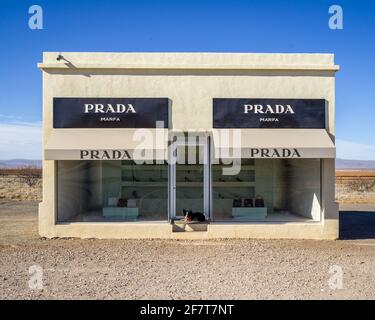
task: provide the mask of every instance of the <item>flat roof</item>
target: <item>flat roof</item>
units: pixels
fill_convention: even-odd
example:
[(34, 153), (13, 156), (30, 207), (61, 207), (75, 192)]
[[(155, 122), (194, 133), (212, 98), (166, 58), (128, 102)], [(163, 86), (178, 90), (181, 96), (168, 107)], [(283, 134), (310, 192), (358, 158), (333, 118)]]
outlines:
[(334, 64), (334, 54), (320, 53), (224, 53), (202, 52), (185, 53), (181, 52), (166, 52), (162, 53), (152, 52), (119, 52), (115, 53), (109, 52), (43, 52), (43, 62), (38, 64), (39, 69), (131, 69), (140, 70), (145, 69), (176, 70), (180, 69), (189, 70), (285, 70), (308, 70), (331, 71), (339, 71), (339, 66)]

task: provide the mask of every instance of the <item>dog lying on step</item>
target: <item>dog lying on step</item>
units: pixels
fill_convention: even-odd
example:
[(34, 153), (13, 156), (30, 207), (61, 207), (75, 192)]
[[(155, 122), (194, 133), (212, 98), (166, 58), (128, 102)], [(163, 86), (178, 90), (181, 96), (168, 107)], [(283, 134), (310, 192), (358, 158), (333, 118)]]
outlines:
[(189, 223), (190, 222), (204, 222), (206, 219), (204, 214), (200, 212), (192, 212), (192, 210), (187, 210), (183, 209), (184, 216), (185, 218), (185, 222)]

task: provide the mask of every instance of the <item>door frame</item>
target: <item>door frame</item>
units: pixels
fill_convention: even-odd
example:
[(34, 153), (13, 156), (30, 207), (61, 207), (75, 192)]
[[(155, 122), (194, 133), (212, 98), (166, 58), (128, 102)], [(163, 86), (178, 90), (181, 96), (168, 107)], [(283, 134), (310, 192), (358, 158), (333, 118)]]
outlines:
[[(176, 167), (178, 164), (172, 161), (173, 157), (173, 153), (177, 148), (179, 146), (203, 146), (203, 157), (204, 161), (203, 166), (203, 204), (204, 212), (203, 212), (208, 220), (212, 220), (211, 213), (212, 194), (211, 187), (211, 169), (210, 146), (210, 140), (208, 135), (201, 135), (198, 143), (194, 142), (194, 144), (185, 137), (185, 143), (178, 142), (174, 141), (173, 142), (169, 141), (168, 156), (168, 177), (169, 175), (168, 184), (168, 217), (169, 221), (176, 219), (180, 219), (184, 217), (176, 214)], [(176, 147), (171, 147), (172, 143), (176, 144)]]

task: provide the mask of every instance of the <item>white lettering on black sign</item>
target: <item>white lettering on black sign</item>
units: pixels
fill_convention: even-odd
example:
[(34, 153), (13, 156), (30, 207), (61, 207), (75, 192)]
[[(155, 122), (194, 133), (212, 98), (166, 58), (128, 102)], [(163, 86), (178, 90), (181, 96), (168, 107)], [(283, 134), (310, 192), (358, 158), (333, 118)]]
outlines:
[(164, 122), (164, 128), (168, 128), (169, 108), (169, 102), (168, 98), (105, 98), (101, 97), (85, 98), (77, 98), (53, 97), (53, 127), (56, 128), (156, 128), (156, 122)]
[(262, 98), (213, 98), (213, 128), (295, 128), (324, 129), (326, 118), (325, 114), (326, 102), (324, 99), (284, 99)]
[(244, 114), (261, 114), (266, 116), (264, 117), (259, 118), (259, 122), (279, 122), (279, 118), (277, 117), (271, 116), (273, 115), (288, 114), (293, 114), (295, 113), (291, 105), (285, 105), (277, 104), (273, 106), (269, 104), (265, 105), (257, 104), (251, 105), (253, 104), (245, 104), (244, 107)]
[(84, 104), (84, 113), (106, 113), (104, 114), (111, 113), (136, 113), (136, 111), (133, 105), (131, 104), (102, 104)]
[(258, 114), (285, 114), (289, 113), (293, 114), (295, 113), (291, 105), (283, 105), (277, 104), (274, 106), (268, 105), (270, 104), (263, 106), (265, 105), (257, 104), (253, 105), (249, 104), (245, 104), (244, 107), (244, 113), (246, 114), (251, 113)]

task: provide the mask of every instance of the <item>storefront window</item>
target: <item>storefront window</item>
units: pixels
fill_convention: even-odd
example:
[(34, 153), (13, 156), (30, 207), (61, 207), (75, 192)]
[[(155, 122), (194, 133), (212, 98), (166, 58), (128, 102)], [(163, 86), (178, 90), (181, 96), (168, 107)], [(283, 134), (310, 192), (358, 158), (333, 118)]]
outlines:
[[(129, 160), (124, 161), (58, 161), (57, 192), (57, 222), (135, 221), (168, 221), (168, 164), (137, 164)], [(321, 159), (242, 159), (240, 172), (235, 175), (223, 175), (224, 164), (215, 164), (211, 165), (212, 189), (212, 207), (211, 216), (214, 221), (233, 221), (237, 222), (256, 221), (321, 221)], [(203, 203), (204, 194), (209, 192), (209, 188), (204, 185), (204, 166), (200, 164), (176, 164), (176, 207), (179, 214), (185, 209), (204, 212)]]
[(58, 161), (58, 175), (57, 180), (58, 204), (57, 209), (59, 222), (84, 221), (135, 221), (168, 220), (168, 164), (136, 164), (132, 161), (124, 161)]
[(321, 188), (320, 159), (256, 159), (248, 160), (242, 159), (241, 164), (241, 171), (236, 175), (222, 175), (223, 164), (212, 165), (213, 179), (213, 220), (218, 221), (297, 221), (308, 220), (319, 221), (321, 210)]

